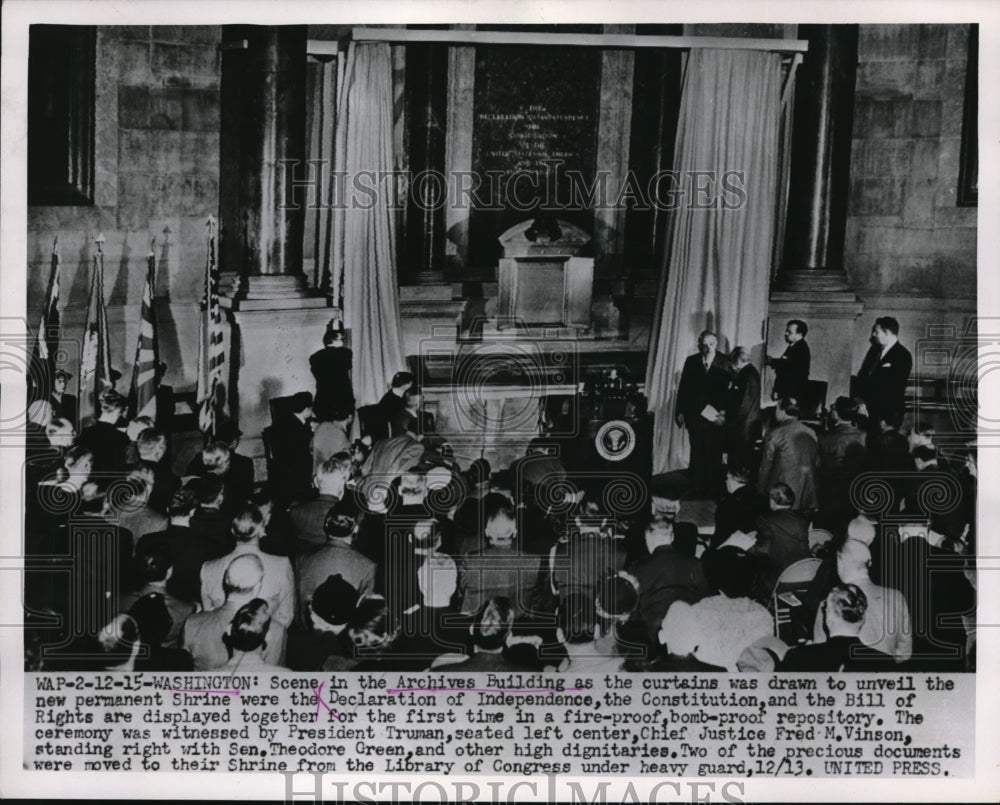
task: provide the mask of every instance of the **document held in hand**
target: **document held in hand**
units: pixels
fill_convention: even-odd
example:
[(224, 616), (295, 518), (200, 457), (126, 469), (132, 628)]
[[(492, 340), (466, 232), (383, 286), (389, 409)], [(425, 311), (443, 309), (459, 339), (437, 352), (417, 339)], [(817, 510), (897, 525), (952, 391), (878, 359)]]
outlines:
[(709, 422), (716, 422), (719, 417), (719, 411), (711, 405), (707, 404), (701, 413), (701, 416)]

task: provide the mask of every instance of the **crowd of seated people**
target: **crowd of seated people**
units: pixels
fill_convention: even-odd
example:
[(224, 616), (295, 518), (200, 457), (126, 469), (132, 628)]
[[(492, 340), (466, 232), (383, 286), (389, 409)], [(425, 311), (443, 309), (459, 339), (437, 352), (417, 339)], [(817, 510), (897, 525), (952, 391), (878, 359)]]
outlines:
[[(780, 399), (758, 449), (726, 468), (725, 486), (717, 491), (714, 524), (682, 522), (681, 490), (653, 488), (648, 507), (623, 517), (601, 484), (610, 479), (548, 452), (539, 440), (511, 467), (494, 468), (482, 457), (463, 468), (422, 411), (411, 378), (400, 372), (383, 402), (389, 429), (373, 438), (352, 441), (353, 412), (339, 409), (314, 423), (308, 392), (292, 405), (268, 484), (255, 486), (248, 460), (234, 452), (240, 433), (229, 427), (204, 446), (180, 478), (164, 462), (166, 435), (143, 422), (129, 429), (122, 419), (126, 401), (114, 392), (104, 395), (100, 420), (76, 436), (67, 420), (42, 414), (26, 470), (25, 551), (32, 556), (25, 599), (33, 624), (25, 659), (32, 669), (230, 669), (465, 671), (521, 670), (554, 672), (860, 670), (966, 671), (974, 669), (974, 456), (961, 465), (937, 453), (932, 429), (919, 422), (903, 435), (897, 422), (864, 423), (849, 399), (838, 399), (820, 432), (800, 422), (795, 398)], [(954, 509), (920, 517), (922, 475), (949, 478), (962, 493)], [(877, 510), (856, 483), (864, 472), (892, 489), (892, 505)], [(778, 586), (804, 559), (812, 569), (795, 594), (778, 601)], [(57, 572), (70, 556), (75, 582), (63, 585)], [(781, 629), (779, 605), (792, 625)]]

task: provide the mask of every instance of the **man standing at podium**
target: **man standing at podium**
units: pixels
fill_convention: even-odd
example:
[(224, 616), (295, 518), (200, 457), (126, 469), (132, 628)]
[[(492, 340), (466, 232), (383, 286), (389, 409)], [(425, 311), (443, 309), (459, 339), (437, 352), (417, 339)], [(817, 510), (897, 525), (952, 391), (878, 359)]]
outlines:
[(728, 358), (717, 351), (718, 336), (706, 329), (698, 337), (698, 352), (685, 360), (678, 389), (675, 419), (677, 426), (687, 428), (690, 442), (689, 475), (695, 495), (713, 497), (719, 493), (721, 482), (721, 460), (724, 443), (724, 419), (718, 415), (724, 411), (727, 392), (731, 377)]

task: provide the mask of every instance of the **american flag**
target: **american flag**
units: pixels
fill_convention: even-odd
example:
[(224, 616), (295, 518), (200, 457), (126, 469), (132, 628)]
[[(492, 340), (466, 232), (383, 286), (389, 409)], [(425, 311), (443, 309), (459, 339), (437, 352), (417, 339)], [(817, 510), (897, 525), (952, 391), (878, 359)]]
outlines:
[(153, 307), (153, 291), (155, 279), (155, 255), (152, 246), (147, 256), (148, 270), (143, 292), (140, 316), (140, 326), (129, 397), (130, 418), (142, 415), (156, 417), (157, 368), (159, 360), (157, 331), (155, 315)]
[(90, 416), (98, 417), (100, 413), (100, 398), (105, 390), (111, 388), (111, 370), (107, 320), (104, 298), (103, 276), (104, 262), (103, 246), (104, 240), (103, 234), (99, 234), (95, 239), (98, 251), (95, 255), (84, 335), (79, 383), (79, 401), (81, 417)]
[(51, 269), (46, 302), (41, 313), (33, 355), (32, 365), (34, 372), (29, 375), (29, 381), (32, 385), (32, 395), (38, 398), (44, 398), (52, 389), (55, 356), (60, 340), (60, 314), (58, 308), (60, 292), (60, 256), (58, 250), (58, 237), (54, 241), (51, 259)]
[(225, 359), (222, 317), (218, 295), (218, 270), (216, 258), (215, 218), (210, 216), (207, 222), (208, 234), (208, 257), (206, 266), (205, 289), (202, 301), (203, 320), (199, 335), (199, 354), (197, 395), (199, 403), (199, 428), (205, 435), (214, 435), (224, 399), (224, 377)]

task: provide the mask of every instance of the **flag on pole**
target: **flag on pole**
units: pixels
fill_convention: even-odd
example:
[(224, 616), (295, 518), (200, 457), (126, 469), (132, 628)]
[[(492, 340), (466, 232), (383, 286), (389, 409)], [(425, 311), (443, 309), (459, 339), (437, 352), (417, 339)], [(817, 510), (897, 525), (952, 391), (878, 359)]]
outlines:
[(92, 416), (97, 417), (100, 413), (100, 398), (104, 391), (112, 387), (110, 357), (103, 282), (104, 258), (103, 250), (104, 238), (103, 232), (95, 238), (97, 249), (94, 261), (86, 321), (84, 330), (79, 385), (79, 400), (81, 417)]
[(140, 316), (140, 326), (129, 397), (130, 418), (142, 415), (156, 418), (156, 393), (158, 384), (157, 369), (159, 361), (157, 329), (153, 303), (153, 292), (155, 280), (155, 267), (154, 240), (147, 256), (148, 270), (143, 292)]
[(202, 301), (203, 321), (200, 329), (198, 377), (199, 429), (207, 436), (214, 435), (225, 397), (224, 380), (225, 358), (222, 318), (218, 294), (218, 270), (216, 256), (215, 218), (210, 215), (207, 222), (208, 234), (208, 256), (206, 266), (204, 295)]
[(59, 345), (61, 329), (58, 305), (60, 293), (60, 256), (58, 250), (58, 238), (55, 238), (51, 258), (51, 268), (45, 305), (42, 310), (32, 357), (32, 372), (28, 373), (32, 399), (43, 399), (52, 391), (55, 365), (55, 355)]

